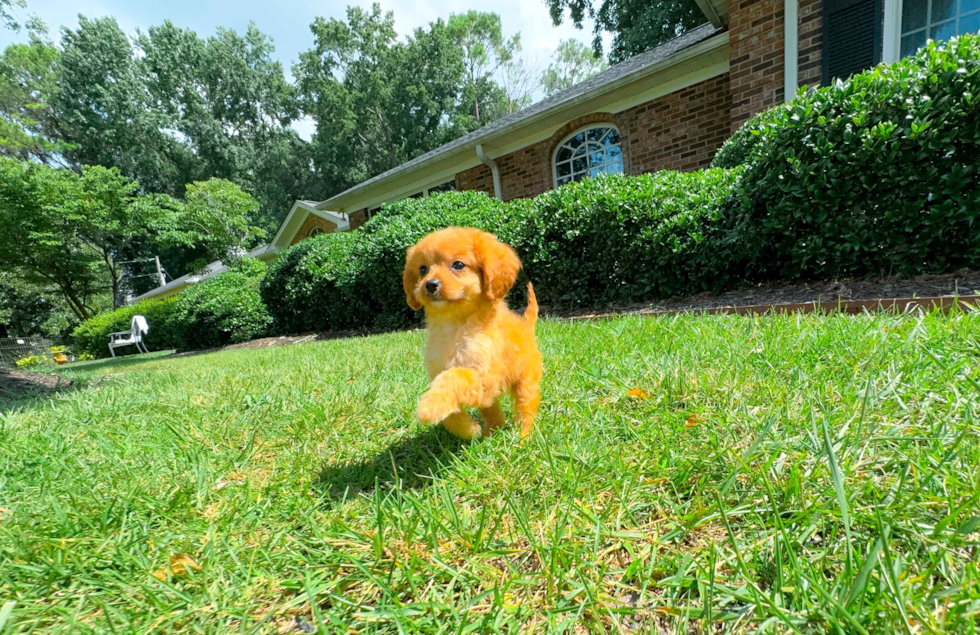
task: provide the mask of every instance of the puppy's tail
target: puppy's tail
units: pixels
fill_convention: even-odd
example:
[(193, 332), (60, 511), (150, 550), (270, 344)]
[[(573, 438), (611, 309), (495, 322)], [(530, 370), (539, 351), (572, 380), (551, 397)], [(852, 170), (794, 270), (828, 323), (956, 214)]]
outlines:
[(538, 305), (532, 284), (528, 281), (527, 292), (527, 305), (522, 318), (527, 322), (532, 325), (537, 321), (538, 315)]

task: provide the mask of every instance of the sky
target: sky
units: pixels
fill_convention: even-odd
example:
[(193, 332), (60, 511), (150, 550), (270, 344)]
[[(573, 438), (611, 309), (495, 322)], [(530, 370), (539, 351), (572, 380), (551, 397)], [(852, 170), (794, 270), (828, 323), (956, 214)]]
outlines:
[[(112, 15), (129, 35), (169, 19), (177, 26), (194, 29), (201, 38), (211, 35), (219, 25), (243, 32), (253, 20), (260, 30), (273, 38), (277, 56), (288, 75), (300, 52), (311, 48), (313, 42), (309, 27), (315, 17), (346, 19), (346, 6), (354, 4), (370, 7), (370, 0), (349, 0), (341, 2), (316, 2), (312, 0), (280, 0), (273, 2), (258, 0), (28, 0), (27, 10), (16, 10), (16, 17), (23, 23), (31, 13), (40, 17), (49, 28), (50, 37), (57, 43), (62, 26), (77, 27), (79, 13), (90, 18)], [(574, 38), (589, 44), (592, 39), (592, 23), (588, 21), (580, 31), (567, 20), (559, 28), (553, 26), (544, 0), (497, 0), (490, 4), (471, 0), (381, 0), (382, 10), (394, 12), (398, 34), (406, 34), (437, 19), (472, 9), (497, 12), (500, 16), (505, 37), (520, 31), (524, 55), (542, 69), (546, 67), (560, 40)], [(16, 34), (0, 29), (0, 48), (14, 41), (27, 41), (26, 33)], [(314, 129), (310, 120), (302, 120), (293, 126), (307, 140)]]

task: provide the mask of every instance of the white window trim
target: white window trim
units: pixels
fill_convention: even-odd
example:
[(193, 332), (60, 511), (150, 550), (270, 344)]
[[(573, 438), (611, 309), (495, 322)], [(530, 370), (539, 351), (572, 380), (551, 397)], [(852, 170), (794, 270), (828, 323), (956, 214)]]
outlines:
[(623, 143), (625, 140), (621, 130), (614, 123), (606, 121), (601, 121), (582, 126), (565, 136), (554, 148), (551, 157), (551, 165), (553, 180), (553, 189), (559, 188), (557, 172), (557, 155), (561, 148), (571, 139), (577, 135), (585, 131), (597, 128), (610, 128), (616, 130), (620, 137), (620, 143), (619, 145), (622, 157), (623, 173), (626, 174), (626, 163), (625, 154), (623, 151)]
[(307, 233), (307, 238), (311, 238), (324, 233), (322, 228), (319, 226), (313, 226)]
[(900, 59), (901, 21), (903, 0), (884, 0), (883, 32), (882, 33), (882, 61), (887, 64), (895, 63)]

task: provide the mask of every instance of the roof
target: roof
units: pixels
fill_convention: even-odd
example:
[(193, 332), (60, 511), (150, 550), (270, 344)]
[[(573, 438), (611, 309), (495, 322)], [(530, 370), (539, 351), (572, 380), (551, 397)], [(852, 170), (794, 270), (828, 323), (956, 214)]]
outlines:
[[(224, 272), (228, 271), (228, 267), (222, 261), (218, 260), (210, 263), (199, 272), (183, 275), (162, 286), (156, 287), (136, 297), (133, 301), (135, 303), (145, 299), (150, 299), (163, 295), (169, 295), (168, 291), (177, 290)], [(261, 245), (248, 252), (246, 256), (250, 258), (256, 258), (262, 255), (269, 249), (269, 245)]]
[[(259, 258), (267, 255), (271, 257), (280, 250), (288, 248), (296, 234), (309, 214), (323, 218), (335, 224), (338, 231), (349, 231), (349, 220), (344, 213), (316, 209), (318, 202), (309, 200), (297, 200), (281, 224), (273, 240), (250, 251), (246, 257)], [(209, 263), (202, 271), (179, 277), (162, 286), (156, 287), (135, 298), (133, 302), (160, 297), (166, 297), (178, 292), (188, 285), (196, 283), (229, 270), (221, 260)]]
[(606, 70), (517, 112), (502, 118), (365, 181), (334, 196), (319, 205), (330, 208), (340, 199), (369, 188), (396, 175), (414, 170), (455, 151), (475, 146), (499, 133), (576, 102), (586, 96), (590, 96), (607, 88), (611, 89), (638, 76), (676, 55), (680, 52), (723, 32), (725, 28), (717, 28), (709, 24), (705, 24), (669, 41), (612, 66)]

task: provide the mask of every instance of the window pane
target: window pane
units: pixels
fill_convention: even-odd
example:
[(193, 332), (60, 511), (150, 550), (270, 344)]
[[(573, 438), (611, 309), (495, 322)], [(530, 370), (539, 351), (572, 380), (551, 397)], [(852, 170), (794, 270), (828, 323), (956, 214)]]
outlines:
[(961, 15), (964, 14), (969, 13), (973, 11), (980, 10), (980, 0), (961, 0), (961, 7), (960, 9)]
[(914, 34), (906, 36), (901, 39), (901, 56), (904, 57), (914, 54), (918, 49), (925, 45), (926, 37), (925, 29)]
[(570, 175), (571, 171), (570, 163), (561, 163), (557, 165), (557, 175), (559, 178)]
[(572, 158), (572, 151), (567, 148), (563, 146), (562, 147), (555, 156), (555, 161), (567, 161)]
[(589, 130), (588, 130), (586, 134), (589, 141), (596, 142), (600, 141), (605, 134), (609, 130), (606, 128), (594, 128)]
[(960, 19), (960, 33), (975, 33), (980, 31), (980, 12), (976, 12)]
[(956, 0), (932, 0), (931, 9), (930, 22), (933, 23), (939, 22), (954, 17), (955, 14)]
[(571, 182), (572, 181), (571, 177), (564, 177), (558, 179), (558, 185), (560, 186)]
[(621, 161), (622, 155), (620, 146), (614, 146), (607, 149), (605, 161), (608, 162)]
[(930, 38), (934, 40), (943, 40), (948, 39), (956, 35), (955, 20), (950, 20), (938, 25), (933, 25), (930, 29)]
[(567, 142), (566, 143), (567, 146), (572, 149), (575, 149), (585, 141), (585, 137), (583, 133), (579, 133)]
[(588, 168), (587, 160), (584, 158), (578, 158), (573, 160), (572, 164), (574, 173), (583, 172), (587, 170)]
[(607, 147), (611, 145), (620, 145), (621, 141), (620, 135), (618, 131), (612, 130), (608, 136), (604, 139), (603, 144)]
[(600, 149), (599, 151), (591, 153), (589, 156), (590, 165), (600, 165), (605, 163), (605, 156), (604, 152)]
[(902, 11), (902, 32), (906, 33), (926, 26), (927, 12), (927, 0), (908, 0), (903, 2)]
[(619, 174), (623, 173), (623, 166), (622, 162), (616, 162), (614, 163), (610, 163), (605, 166), (605, 172), (609, 174)]

